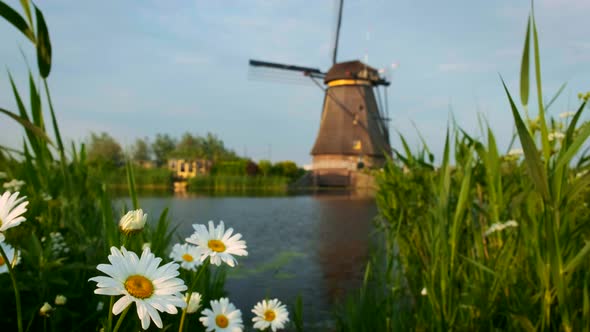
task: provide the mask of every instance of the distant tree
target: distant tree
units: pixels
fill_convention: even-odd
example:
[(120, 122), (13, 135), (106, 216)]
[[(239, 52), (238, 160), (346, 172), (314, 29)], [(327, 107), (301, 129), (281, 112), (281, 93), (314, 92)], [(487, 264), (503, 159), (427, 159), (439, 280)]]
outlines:
[(275, 175), (284, 176), (289, 178), (292, 179), (296, 178), (300, 176), (302, 172), (300, 170), (297, 166), (295, 162), (291, 161), (282, 161), (274, 164), (271, 170), (271, 173)]
[(157, 134), (155, 139), (151, 146), (157, 165), (160, 166), (166, 163), (170, 155), (175, 148), (176, 144), (175, 140), (167, 134)]
[(171, 155), (177, 158), (188, 159), (192, 159), (196, 158), (205, 159), (213, 161), (234, 161), (239, 159), (234, 151), (225, 148), (223, 141), (213, 134), (208, 132), (204, 137), (187, 133), (185, 133), (177, 143), (174, 150)]
[(259, 172), (260, 170), (261, 175), (266, 176), (270, 175), (270, 174), (272, 167), (272, 163), (268, 160), (260, 160), (258, 164)]
[(204, 158), (203, 143), (202, 143), (203, 139), (199, 137), (186, 132), (182, 136), (176, 145), (174, 151), (173, 149), (172, 155), (177, 158), (187, 159)]
[(132, 154), (133, 160), (138, 161), (146, 161), (151, 160), (151, 155), (150, 146), (147, 138), (144, 139), (138, 138), (132, 148)]
[(119, 144), (115, 139), (105, 132), (104, 132), (99, 135), (92, 132), (88, 146), (87, 158), (90, 163), (97, 164), (107, 164), (113, 166), (119, 166), (123, 164), (124, 158), (121, 146)]

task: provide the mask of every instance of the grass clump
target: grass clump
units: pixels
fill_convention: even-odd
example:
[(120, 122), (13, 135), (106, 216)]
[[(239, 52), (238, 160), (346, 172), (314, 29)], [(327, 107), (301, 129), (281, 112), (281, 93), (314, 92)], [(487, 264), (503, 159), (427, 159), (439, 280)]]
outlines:
[[(433, 164), (427, 145), (415, 154), (404, 144), (405, 152), (396, 152), (397, 162), (390, 161), (379, 178), (378, 204), (381, 216), (377, 223), (381, 232), (382, 244), (366, 271), (365, 283), (359, 293), (351, 296), (350, 302), (338, 311), (339, 331), (402, 330), (435, 331), (457, 330), (482, 331), (508, 330), (521, 331), (588, 331), (590, 327), (590, 299), (588, 287), (590, 280), (590, 211), (588, 207), (590, 176), (587, 150), (582, 152), (590, 134), (590, 124), (579, 122), (587, 103), (583, 98), (576, 112), (557, 119), (547, 119), (547, 110), (558, 95), (548, 104), (543, 104), (538, 39), (534, 17), (530, 16), (527, 30), (521, 70), (521, 103), (525, 113), (524, 119), (508, 89), (504, 85), (522, 149), (500, 153), (493, 132), (489, 127), (484, 129), (480, 138), (472, 137), (456, 125), (447, 131), (442, 164)], [(529, 76), (529, 61), (534, 67), (538, 113), (535, 119), (528, 118)]]

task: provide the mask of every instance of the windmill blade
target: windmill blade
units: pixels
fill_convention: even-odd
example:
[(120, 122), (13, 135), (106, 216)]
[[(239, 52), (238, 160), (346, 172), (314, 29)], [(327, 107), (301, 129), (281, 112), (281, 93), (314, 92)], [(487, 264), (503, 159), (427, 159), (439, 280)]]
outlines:
[(310, 78), (322, 78), (326, 75), (318, 69), (314, 68), (276, 63), (256, 60), (250, 60), (249, 62), (248, 79), (258, 81), (269, 81), (290, 84), (311, 86), (315, 83)]
[(337, 61), (337, 54), (339, 38), (341, 23), (343, 7), (343, 0), (339, 0), (337, 4), (336, 30), (335, 37), (333, 53), (332, 62), (333, 66)]
[(277, 63), (255, 60), (251, 59), (249, 62), (250, 66), (255, 67), (265, 67), (269, 68), (286, 70), (302, 72), (305, 74), (317, 74), (321, 75), (325, 74), (318, 70), (320, 69), (307, 67), (292, 65)]

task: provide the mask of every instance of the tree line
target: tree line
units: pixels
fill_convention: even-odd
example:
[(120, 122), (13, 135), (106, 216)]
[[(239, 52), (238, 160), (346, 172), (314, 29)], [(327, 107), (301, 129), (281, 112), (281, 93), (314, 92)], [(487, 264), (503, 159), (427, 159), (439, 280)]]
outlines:
[(127, 153), (125, 153), (121, 144), (106, 132), (99, 133), (92, 133), (89, 138), (87, 144), (87, 159), (92, 164), (109, 164), (113, 166), (119, 166), (123, 164), (127, 154), (133, 161), (144, 162), (149, 161), (154, 162), (156, 166), (160, 167), (166, 164), (169, 158), (184, 159), (207, 159), (215, 162), (220, 161), (226, 161), (239, 160), (240, 158), (234, 151), (226, 147), (223, 141), (214, 134), (208, 132), (205, 136), (194, 135), (188, 132), (184, 134), (178, 139), (167, 134), (157, 134), (153, 140), (146, 137), (136, 139), (134, 143), (128, 149)]
[(178, 139), (166, 134), (157, 134), (153, 140), (147, 138), (139, 138), (125, 151), (121, 144), (106, 132), (99, 133), (91, 133), (86, 145), (87, 159), (91, 166), (107, 171), (119, 168), (124, 165), (126, 156), (139, 163), (144, 162), (153, 162), (155, 167), (164, 167), (170, 158), (190, 160), (195, 159), (203, 159), (213, 161), (211, 175), (252, 176), (259, 176), (270, 177), (275, 176), (284, 177), (295, 180), (305, 172), (292, 161), (281, 161), (274, 163), (267, 160), (262, 160), (256, 163), (247, 158), (238, 156), (236, 152), (226, 147), (223, 141), (214, 134), (210, 133), (202, 136), (185, 133)]

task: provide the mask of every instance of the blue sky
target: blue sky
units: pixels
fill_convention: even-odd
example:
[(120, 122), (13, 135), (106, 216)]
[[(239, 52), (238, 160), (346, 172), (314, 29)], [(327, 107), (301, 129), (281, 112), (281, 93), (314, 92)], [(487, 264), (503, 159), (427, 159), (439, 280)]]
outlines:
[[(215, 133), (231, 148), (254, 159), (293, 160), (301, 164), (310, 163), (309, 153), (318, 130), (323, 94), (314, 84), (298, 85), (248, 79), (248, 59), (252, 58), (328, 69), (331, 64), (331, 45), (335, 29), (335, 1), (254, 0), (248, 1), (175, 1), (159, 0), (129, 1), (111, 0), (93, 1), (54, 0), (39, 3), (49, 25), (53, 46), (53, 64), (50, 83), (63, 134), (70, 140), (82, 141), (92, 132), (107, 131), (125, 145), (130, 145), (138, 137), (154, 137), (157, 132), (178, 136), (187, 131), (198, 134)], [(392, 129), (403, 133), (414, 147), (420, 145), (413, 121), (436, 153), (440, 155), (450, 108), (461, 126), (477, 136), (477, 112), (486, 115), (502, 147), (506, 147), (513, 131), (512, 119), (498, 74), (503, 76), (512, 92), (517, 96), (519, 67), (530, 1), (491, 1), (414, 1), (356, 0), (345, 2), (338, 60), (367, 59), (370, 65), (378, 69), (400, 63), (391, 74), (392, 83), (388, 93)], [(544, 93), (547, 101), (564, 81), (569, 83), (567, 88), (550, 113), (555, 114), (576, 108), (578, 92), (590, 90), (590, 42), (587, 25), (590, 9), (590, 0), (537, 0), (535, 4), (542, 56)], [(0, 22), (0, 62), (12, 72), (21, 88), (26, 91), (26, 65), (19, 50), (21, 46), (33, 64), (32, 46), (6, 22)], [(0, 144), (17, 147), (22, 143), (22, 130), (4, 116), (0, 121)], [(6, 74), (0, 73), (0, 106), (16, 110)], [(399, 141), (394, 134), (392, 141), (393, 147), (399, 147)], [(18, 0), (8, 0), (8, 4), (18, 8)]]

